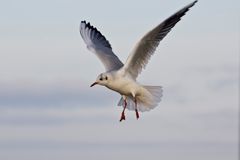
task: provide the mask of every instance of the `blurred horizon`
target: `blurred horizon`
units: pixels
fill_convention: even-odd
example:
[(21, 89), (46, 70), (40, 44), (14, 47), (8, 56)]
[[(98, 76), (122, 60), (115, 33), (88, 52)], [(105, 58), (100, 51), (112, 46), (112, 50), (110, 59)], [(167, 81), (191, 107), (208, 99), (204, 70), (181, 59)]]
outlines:
[(136, 121), (134, 112), (126, 111), (126, 121), (119, 123), (122, 108), (117, 106), (120, 95), (101, 86), (89, 87), (99, 73), (104, 72), (104, 67), (94, 54), (88, 51), (78, 31), (79, 25), (82, 20), (88, 21), (100, 31), (109, 41), (116, 55), (124, 62), (137, 41), (148, 31), (181, 8), (193, 1), (179, 0), (120, 1), (114, 2), (109, 0), (99, 1), (66, 0), (52, 1), (9, 0), (3, 2), (0, 8), (0, 126), (0, 159), (15, 160), (31, 160), (102, 159), (106, 160), (134, 159), (143, 160), (148, 159), (213, 160), (234, 160), (238, 159), (239, 145), (239, 70), (240, 34), (239, 11), (240, 1), (215, 1), (199, 0), (161, 42), (155, 54), (137, 80), (143, 85), (163, 85), (163, 98), (158, 107), (149, 112), (140, 113), (140, 119)]

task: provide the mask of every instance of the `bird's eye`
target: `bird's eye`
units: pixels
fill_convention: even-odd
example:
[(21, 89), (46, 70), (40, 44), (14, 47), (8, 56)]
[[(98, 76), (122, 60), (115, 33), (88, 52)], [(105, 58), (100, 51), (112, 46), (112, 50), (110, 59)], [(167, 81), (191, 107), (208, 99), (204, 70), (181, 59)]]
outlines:
[(108, 79), (107, 75), (105, 79), (108, 80)]
[(103, 80), (102, 77), (98, 80), (102, 81)]

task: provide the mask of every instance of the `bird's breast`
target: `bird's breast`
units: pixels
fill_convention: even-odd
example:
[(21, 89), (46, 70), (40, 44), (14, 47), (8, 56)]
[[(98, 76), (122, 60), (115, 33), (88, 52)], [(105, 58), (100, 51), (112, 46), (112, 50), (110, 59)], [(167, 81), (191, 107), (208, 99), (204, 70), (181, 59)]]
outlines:
[(121, 78), (123, 79), (117, 79), (113, 81), (107, 85), (108, 88), (117, 92), (121, 94), (122, 95), (131, 95), (131, 94), (136, 92), (138, 90), (139, 86), (137, 83), (132, 80), (128, 79)]

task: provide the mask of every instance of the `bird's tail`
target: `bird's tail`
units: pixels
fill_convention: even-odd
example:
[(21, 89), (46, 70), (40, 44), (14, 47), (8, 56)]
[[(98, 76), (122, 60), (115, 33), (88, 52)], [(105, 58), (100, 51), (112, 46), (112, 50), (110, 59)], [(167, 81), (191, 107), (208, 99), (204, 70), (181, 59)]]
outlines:
[[(137, 106), (138, 110), (142, 112), (146, 111), (150, 111), (150, 110), (155, 108), (161, 100), (162, 94), (163, 91), (161, 86), (142, 86), (148, 91), (143, 95), (141, 95), (141, 96), (137, 98)], [(127, 108), (130, 110), (135, 110), (135, 104), (133, 98), (134, 97), (127, 97)], [(118, 104), (118, 106), (124, 106), (124, 102), (123, 98), (121, 98)]]

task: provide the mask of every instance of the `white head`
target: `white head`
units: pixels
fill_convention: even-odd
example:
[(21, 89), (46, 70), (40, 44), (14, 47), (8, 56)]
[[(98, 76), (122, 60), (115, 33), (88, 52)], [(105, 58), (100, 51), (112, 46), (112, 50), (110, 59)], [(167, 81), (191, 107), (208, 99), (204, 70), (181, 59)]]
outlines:
[(108, 73), (102, 73), (97, 77), (96, 81), (89, 87), (92, 87), (97, 84), (99, 85), (106, 86), (111, 78), (110, 74)]

